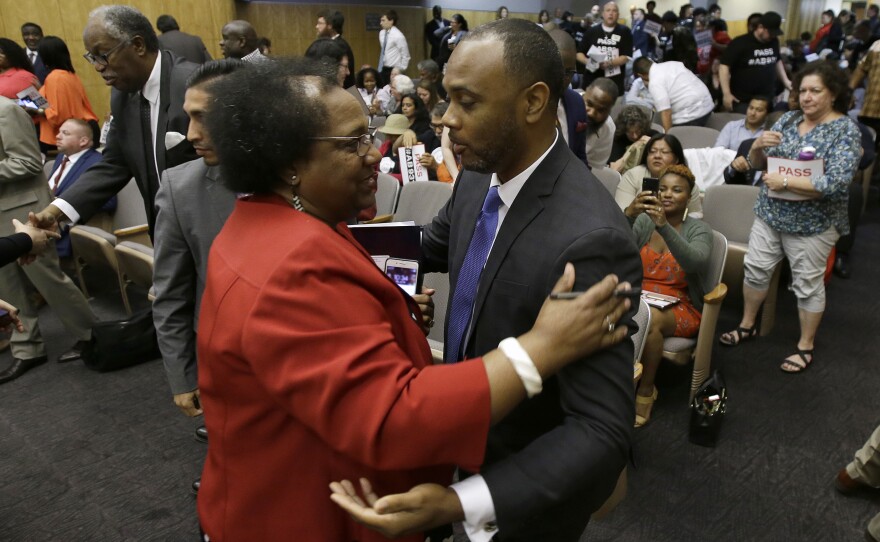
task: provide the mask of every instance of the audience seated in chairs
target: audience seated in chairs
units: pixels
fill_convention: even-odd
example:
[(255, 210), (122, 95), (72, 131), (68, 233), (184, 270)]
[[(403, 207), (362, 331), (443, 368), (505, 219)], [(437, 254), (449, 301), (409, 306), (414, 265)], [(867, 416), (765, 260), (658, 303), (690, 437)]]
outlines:
[(379, 94), (378, 82), (380, 77), (378, 71), (371, 67), (362, 68), (357, 74), (356, 79), (356, 86), (362, 98), (368, 109), (371, 116), (382, 114), (382, 109), (378, 98)]
[(436, 85), (430, 81), (424, 80), (420, 80), (416, 88), (416, 92), (428, 111), (432, 111), (434, 107), (442, 100), (437, 92)]
[(635, 105), (627, 105), (622, 109), (615, 122), (617, 132), (613, 141), (609, 167), (622, 174), (641, 163), (645, 144), (654, 136), (659, 133), (652, 128), (652, 118), (648, 110), (641, 106)]
[(415, 92), (415, 86), (412, 80), (407, 76), (395, 73), (396, 67), (391, 74), (391, 82), (380, 90), (378, 97), (381, 110), (379, 114), (390, 115), (396, 112), (399, 107), (402, 95)]
[[(617, 203), (628, 217), (633, 221), (642, 212), (635, 207), (637, 197), (642, 191), (642, 179), (647, 178), (658, 178), (665, 168), (672, 165), (679, 164), (687, 166), (687, 162), (681, 144), (675, 136), (664, 134), (656, 134), (646, 143), (640, 165), (629, 170), (623, 175), (616, 191), (615, 198)], [(699, 191), (692, 191), (688, 208), (690, 212), (702, 212)]]
[(606, 167), (611, 153), (612, 142), (616, 129), (615, 124), (610, 115), (611, 110), (619, 95), (618, 86), (609, 78), (602, 77), (593, 81), (586, 89), (583, 97), (586, 107), (588, 122), (588, 134), (586, 144), (587, 163), (591, 169)]
[(644, 368), (637, 392), (635, 427), (641, 427), (649, 421), (653, 404), (657, 397), (654, 378), (662, 357), (664, 339), (671, 336), (695, 337), (699, 330), (704, 293), (701, 289), (700, 275), (707, 270), (713, 239), (712, 230), (704, 221), (687, 217), (687, 206), (695, 187), (695, 177), (685, 165), (673, 165), (664, 169), (659, 178), (659, 194), (648, 191), (641, 192), (631, 206), (639, 213), (635, 218), (627, 216), (633, 224), (633, 232), (641, 254), (644, 276), (642, 286), (643, 291), (679, 297), (679, 302), (664, 309), (651, 307), (651, 325), (642, 359)]
[[(741, 142), (737, 150), (737, 154), (733, 161), (724, 170), (723, 177), (726, 184), (743, 184), (759, 186), (763, 183), (762, 175), (763, 171), (758, 169), (752, 168), (747, 159), (748, 154), (756, 138), (750, 138)], [(764, 124), (764, 129), (770, 129), (781, 116), (784, 112), (774, 111), (766, 117)], [(763, 132), (763, 128), (759, 133)]]

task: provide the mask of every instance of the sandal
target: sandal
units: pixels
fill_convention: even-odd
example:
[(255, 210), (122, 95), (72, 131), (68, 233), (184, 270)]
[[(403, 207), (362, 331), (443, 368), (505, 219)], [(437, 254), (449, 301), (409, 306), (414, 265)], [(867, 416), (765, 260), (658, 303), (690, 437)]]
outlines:
[[(793, 374), (800, 373), (809, 368), (812, 363), (814, 358), (813, 354), (813, 350), (804, 350), (798, 349), (796, 354), (798, 357), (793, 360), (786, 358), (780, 368), (784, 372)], [(786, 366), (792, 367), (795, 369), (786, 369)]]
[(636, 413), (634, 427), (637, 428), (644, 426), (650, 419), (653, 405), (658, 396), (658, 390), (654, 386), (652, 396), (644, 396), (636, 394), (635, 402), (637, 410), (639, 405), (643, 405), (647, 407), (645, 411), (645, 415), (643, 416)]
[(756, 325), (748, 328), (744, 327), (739, 327), (735, 330), (722, 334), (719, 338), (719, 344), (726, 346), (737, 346), (742, 343), (754, 339), (757, 335)]

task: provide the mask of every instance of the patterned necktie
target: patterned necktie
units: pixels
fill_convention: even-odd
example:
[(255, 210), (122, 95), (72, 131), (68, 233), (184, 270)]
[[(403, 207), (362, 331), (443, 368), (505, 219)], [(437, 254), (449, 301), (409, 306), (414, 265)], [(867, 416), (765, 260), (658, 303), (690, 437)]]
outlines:
[(484, 201), (472, 238), (460, 270), (448, 317), (449, 323), (444, 358), (445, 363), (453, 363), (463, 358), (465, 347), (463, 343), (469, 326), (480, 278), (495, 237), (498, 221), (498, 209), (502, 202), (498, 192), (498, 186), (491, 186)]
[(389, 35), (389, 30), (385, 30), (385, 33), (380, 53), (380, 58), (378, 66), (378, 71), (381, 73), (384, 68), (385, 54), (387, 44)]
[(140, 101), (140, 110), (142, 135), (145, 147), (147, 170), (149, 176), (155, 179), (155, 186), (158, 187), (158, 173), (155, 161), (155, 154), (154, 143), (151, 125), (151, 109), (150, 102), (141, 94)]
[(55, 177), (55, 181), (52, 190), (53, 195), (56, 195), (59, 187), (61, 183), (65, 169), (69, 162), (69, 158), (65, 155), (62, 161), (56, 176)]

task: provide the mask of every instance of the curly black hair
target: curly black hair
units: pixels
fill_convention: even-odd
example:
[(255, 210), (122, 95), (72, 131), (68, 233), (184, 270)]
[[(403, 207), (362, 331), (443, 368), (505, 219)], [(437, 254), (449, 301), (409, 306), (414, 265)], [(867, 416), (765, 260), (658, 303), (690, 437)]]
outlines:
[(796, 75), (798, 86), (792, 88), (798, 90), (804, 77), (812, 75), (818, 76), (834, 97), (832, 106), (834, 110), (845, 115), (848, 110), (851, 98), (851, 91), (848, 85), (849, 78), (844, 70), (843, 70), (833, 61), (821, 59), (806, 64)]
[[(331, 69), (326, 63), (304, 58), (292, 58), (266, 62), (235, 71), (217, 80), (212, 86), (216, 104), (205, 120), (221, 164), (223, 182), (233, 191), (243, 193), (268, 194), (281, 182), (280, 171), (294, 162), (307, 158), (313, 143), (309, 138), (317, 136), (326, 125), (329, 114), (322, 97), (337, 87), (335, 67)], [(263, 100), (254, 97), (265, 96)]]
[(11, 68), (18, 68), (33, 73), (33, 67), (24, 49), (15, 42), (7, 38), (0, 38), (0, 52), (6, 57), (6, 61)]

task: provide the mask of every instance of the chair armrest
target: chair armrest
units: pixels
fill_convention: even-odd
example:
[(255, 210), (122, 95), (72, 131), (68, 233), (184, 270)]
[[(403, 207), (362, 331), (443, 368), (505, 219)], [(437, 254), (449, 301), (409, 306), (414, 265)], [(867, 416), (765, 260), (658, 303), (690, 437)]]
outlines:
[(706, 294), (703, 298), (704, 304), (708, 304), (713, 305), (719, 304), (723, 301), (727, 294), (727, 286), (723, 283), (719, 283), (712, 291)]
[(370, 220), (362, 221), (363, 224), (372, 224), (385, 223), (389, 223), (393, 221), (393, 214), (386, 214), (377, 216)]
[(149, 234), (149, 228), (147, 224), (118, 229), (113, 232), (116, 237), (118, 242), (127, 241), (142, 244), (151, 247), (152, 243)]

